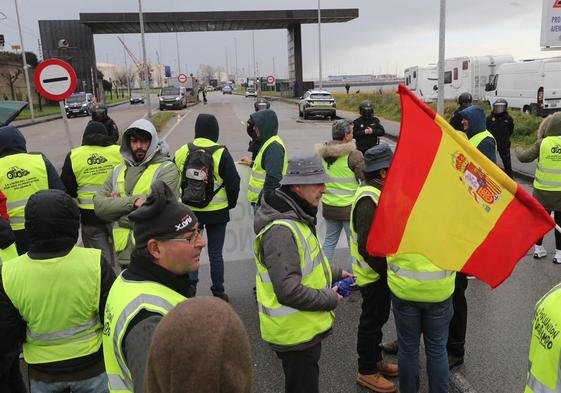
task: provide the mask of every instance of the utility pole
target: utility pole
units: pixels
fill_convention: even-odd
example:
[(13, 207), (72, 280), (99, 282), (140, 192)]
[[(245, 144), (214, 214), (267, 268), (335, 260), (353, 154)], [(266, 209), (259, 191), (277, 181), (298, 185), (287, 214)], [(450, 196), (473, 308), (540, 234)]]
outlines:
[(319, 57), (319, 88), (322, 89), (322, 56), (321, 35), (321, 9), (320, 0), (318, 0), (318, 37)]
[(179, 75), (181, 73), (180, 62), (181, 64), (180, 58), (179, 47), (178, 38), (178, 34), (177, 32), (175, 33), (176, 39), (176, 43), (177, 61), (178, 70), (177, 74)]
[[(127, 85), (128, 95), (130, 98), (131, 94), (130, 77), (128, 67), (126, 49), (125, 51), (125, 46), (123, 46), (123, 50), (125, 67), (125, 73), (127, 80)], [(124, 41), (124, 35), (123, 37), (123, 43)]]
[(234, 42), (235, 46), (235, 79), (239, 78), (238, 77), (238, 68), (237, 51), (237, 41), (236, 37), (233, 37)]
[(149, 79), (148, 66), (146, 54), (145, 38), (144, 33), (144, 25), (141, 0), (139, 0), (139, 15), (141, 35), (142, 48), (144, 65), (145, 92), (148, 109), (148, 117), (150, 118), (152, 117), (151, 108), (150, 96), (149, 87)]
[(437, 108), (437, 112), (442, 116), (444, 116), (444, 73), (445, 51), (445, 41), (446, 9), (446, 0), (440, 0), (440, 15), (439, 38), (439, 49), (438, 72), (438, 87)]
[(21, 27), (19, 12), (18, 4), (17, 0), (14, 0), (18, 27), (22, 54), (24, 75), (25, 75), (27, 93), (30, 111), (31, 117), (31, 121), (34, 122), (34, 111), (32, 98), (31, 93), (29, 77), (28, 72), (28, 66), (25, 53), (23, 37)]
[(273, 77), (274, 75), (276, 79), (275, 64), (275, 59), (274, 55), (272, 59), (273, 63), (272, 62), (273, 66)]
[(255, 40), (254, 31), (252, 31), (252, 36), (253, 54), (253, 73), (254, 79), (257, 75), (256, 74), (256, 68), (255, 51)]

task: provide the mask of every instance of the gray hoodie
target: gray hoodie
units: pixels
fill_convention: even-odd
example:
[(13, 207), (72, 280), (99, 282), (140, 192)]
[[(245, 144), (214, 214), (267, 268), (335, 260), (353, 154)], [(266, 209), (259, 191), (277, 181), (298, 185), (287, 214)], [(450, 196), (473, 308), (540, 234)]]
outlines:
[[(263, 235), (261, 245), (261, 261), (268, 270), (275, 293), (280, 304), (304, 311), (330, 311), (336, 309), (338, 302), (337, 294), (332, 289), (314, 289), (306, 287), (301, 284), (302, 274), (300, 267), (300, 261), (296, 243), (291, 230), (284, 226), (274, 225)], [(256, 212), (254, 222), (254, 230), (256, 234), (273, 220), (284, 219), (298, 221), (307, 225), (315, 232), (315, 217), (305, 212), (299, 204), (286, 193), (278, 189), (265, 195), (261, 200), (261, 204)], [(275, 351), (300, 350), (311, 347), (321, 341), (330, 331), (315, 336), (310, 342), (291, 347), (271, 345)], [(341, 280), (341, 269), (332, 267), (333, 282)]]

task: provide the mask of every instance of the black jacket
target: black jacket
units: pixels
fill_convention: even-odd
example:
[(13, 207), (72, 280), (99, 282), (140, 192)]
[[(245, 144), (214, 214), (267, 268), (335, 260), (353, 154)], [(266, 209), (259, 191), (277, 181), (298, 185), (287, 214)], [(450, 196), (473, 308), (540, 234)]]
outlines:
[(15, 236), (13, 232), (9, 223), (1, 216), (0, 217), (0, 249), (4, 249), (6, 248), (15, 242)]
[[(353, 121), (353, 136), (356, 142), (356, 148), (364, 154), (368, 149), (380, 143), (378, 138), (385, 135), (385, 130), (377, 117), (373, 117), (367, 118), (361, 116)], [(369, 127), (373, 129), (373, 134), (366, 134), (365, 131)]]
[(461, 122), (462, 120), (462, 116), (458, 113), (460, 112), (464, 109), (471, 105), (472, 104), (468, 105), (462, 105), (457, 108), (454, 112), (452, 117), (450, 118), (449, 123), (453, 128), (459, 131), (464, 131), (463, 126)]
[(107, 133), (113, 145), (118, 143), (119, 135), (118, 127), (114, 121), (109, 117), (108, 118), (108, 115), (106, 119), (102, 121), (98, 120), (91, 120), (87, 123), (89, 124), (93, 121), (99, 121), (105, 126)]
[(499, 150), (506, 149), (510, 148), (510, 139), (513, 133), (514, 129), (514, 122), (512, 117), (507, 112), (499, 114), (495, 114), (491, 113), (486, 119), (486, 124), (487, 130), (491, 132), (495, 138), (497, 142), (497, 147)]

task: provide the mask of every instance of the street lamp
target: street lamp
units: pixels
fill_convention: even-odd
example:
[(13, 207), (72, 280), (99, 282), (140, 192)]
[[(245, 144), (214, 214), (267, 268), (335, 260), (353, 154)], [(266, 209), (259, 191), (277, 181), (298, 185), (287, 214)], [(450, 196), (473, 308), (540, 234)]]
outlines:
[(237, 53), (237, 41), (236, 37), (233, 37), (234, 42), (235, 46), (235, 77), (236, 81), (238, 77), (238, 70)]
[(444, 114), (444, 73), (445, 51), (445, 41), (446, 7), (446, 0), (440, 0), (440, 15), (439, 38), (439, 48), (438, 71), (438, 86), (437, 107), (437, 111), (442, 117)]
[(31, 117), (31, 121), (34, 122), (34, 111), (29, 79), (28, 70), (29, 67), (27, 63), (22, 32), (21, 27), (17, 0), (14, 0), (17, 20), (20, 40), (22, 55), (23, 63), (23, 67), (26, 83), (27, 94), (28, 98)]
[(322, 57), (321, 36), (321, 9), (320, 0), (318, 0), (318, 37), (319, 57), (319, 88), (322, 89)]
[(152, 115), (151, 110), (151, 106), (149, 88), (149, 81), (148, 66), (146, 54), (146, 50), (144, 30), (144, 25), (141, 0), (139, 0), (139, 16), (141, 35), (142, 50), (143, 54), (144, 68), (145, 92), (148, 108), (148, 116), (150, 119)]

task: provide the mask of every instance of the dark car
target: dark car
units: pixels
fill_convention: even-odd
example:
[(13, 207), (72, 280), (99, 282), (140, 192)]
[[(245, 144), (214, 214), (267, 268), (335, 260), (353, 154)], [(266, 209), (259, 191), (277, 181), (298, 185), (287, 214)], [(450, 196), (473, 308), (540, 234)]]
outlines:
[(139, 103), (144, 104), (144, 95), (143, 95), (139, 93), (132, 93), (130, 99), (130, 104), (135, 104)]
[(65, 100), (65, 108), (67, 116), (69, 117), (81, 115), (90, 116), (91, 114), (91, 108), (93, 101), (93, 95), (90, 93), (86, 93), (82, 92), (73, 94)]

